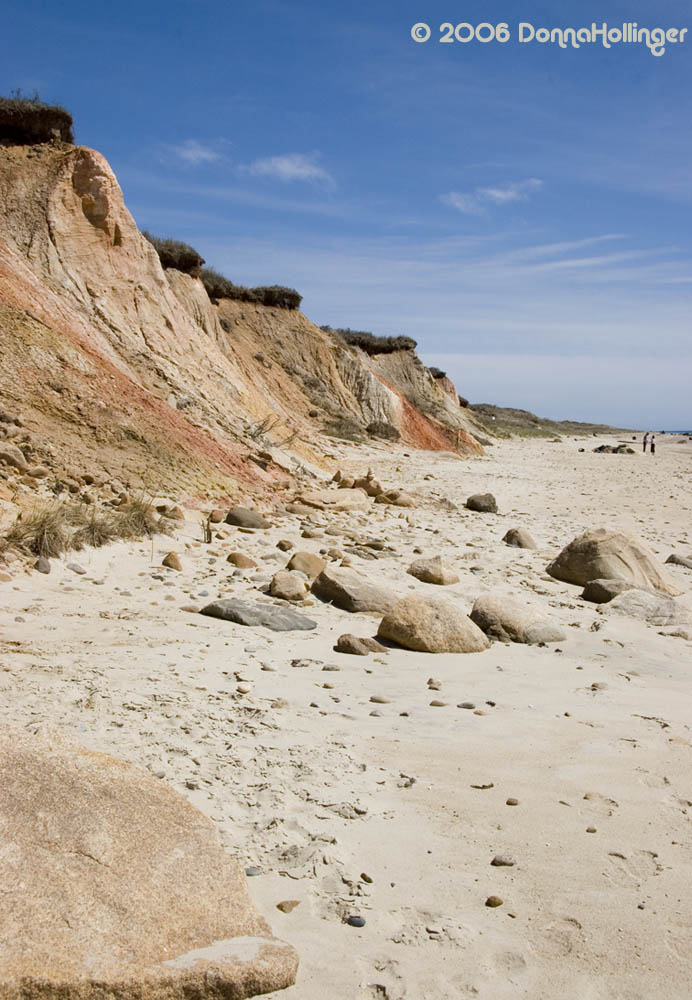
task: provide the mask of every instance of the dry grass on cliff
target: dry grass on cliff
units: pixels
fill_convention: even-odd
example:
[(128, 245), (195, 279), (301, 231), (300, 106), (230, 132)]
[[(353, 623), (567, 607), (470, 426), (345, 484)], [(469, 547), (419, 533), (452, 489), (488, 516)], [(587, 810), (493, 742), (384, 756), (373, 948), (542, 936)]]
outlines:
[(117, 539), (135, 539), (168, 532), (169, 528), (164, 519), (157, 515), (150, 501), (144, 497), (135, 497), (126, 504), (112, 510), (80, 503), (56, 503), (19, 516), (12, 526), (0, 538), (0, 552), (13, 549), (28, 555), (50, 558), (58, 557), (69, 551), (78, 551), (87, 546), (100, 547)]

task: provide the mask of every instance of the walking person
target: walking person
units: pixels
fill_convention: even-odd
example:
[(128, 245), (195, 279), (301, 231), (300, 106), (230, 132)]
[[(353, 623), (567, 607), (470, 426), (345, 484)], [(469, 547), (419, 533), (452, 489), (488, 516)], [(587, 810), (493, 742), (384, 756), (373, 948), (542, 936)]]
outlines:
[(650, 444), (650, 450), (651, 454), (655, 454), (655, 435), (651, 433)]
[(643, 452), (645, 453), (647, 449), (647, 444), (649, 436), (649, 432), (646, 432), (643, 437)]

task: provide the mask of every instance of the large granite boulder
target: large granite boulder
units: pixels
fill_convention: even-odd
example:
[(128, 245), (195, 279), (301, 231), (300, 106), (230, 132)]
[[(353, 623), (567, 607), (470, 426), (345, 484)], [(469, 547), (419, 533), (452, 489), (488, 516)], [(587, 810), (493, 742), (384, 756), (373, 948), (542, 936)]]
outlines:
[(361, 612), (373, 614), (385, 614), (393, 607), (397, 600), (397, 596), (381, 587), (372, 583), (352, 569), (344, 567), (327, 566), (315, 580), (312, 586), (312, 592), (323, 601), (330, 602), (342, 609), (354, 613)]
[(459, 576), (453, 566), (447, 562), (440, 556), (417, 559), (408, 567), (407, 573), (424, 582), (439, 585), (451, 585), (459, 582)]
[(134, 766), (64, 741), (57, 733), (34, 735), (25, 730), (4, 728), (0, 733), (0, 886), (0, 997), (11, 998), (146, 1000), (244, 998), (289, 987), (295, 980), (298, 959), (292, 947), (272, 937), (269, 927), (250, 901), (241, 865), (222, 849), (214, 824), (175, 791)]
[(471, 620), (489, 637), (500, 641), (530, 644), (561, 642), (567, 638), (565, 632), (552, 623), (544, 614), (529, 602), (507, 594), (498, 592), (491, 592), (482, 595), (476, 600), (470, 615)]
[(601, 528), (588, 530), (568, 544), (548, 566), (546, 571), (555, 579), (582, 586), (596, 579), (622, 580), (642, 589), (654, 589), (672, 595), (680, 593), (671, 581), (667, 579), (662, 565), (652, 551), (637, 537), (618, 530)]
[(469, 653), (482, 651), (488, 648), (490, 644), (486, 636), (461, 609), (448, 601), (415, 595), (402, 598), (382, 620), (378, 629), (378, 637), (390, 640), (410, 650), (435, 653)]
[(581, 595), (582, 599), (593, 603), (602, 604), (610, 602), (617, 596), (628, 590), (633, 589), (633, 583), (623, 580), (618, 580), (596, 579), (588, 582), (585, 587)]
[(692, 623), (692, 614), (690, 610), (666, 595), (638, 589), (630, 589), (614, 598), (600, 609), (605, 613), (620, 615), (638, 619), (652, 625), (663, 626), (683, 625)]
[(214, 601), (201, 609), (201, 614), (246, 626), (262, 626), (274, 631), (309, 630), (316, 628), (316, 622), (292, 609), (243, 599), (228, 598)]
[(270, 523), (261, 515), (257, 511), (238, 506), (229, 510), (224, 521), (230, 525), (241, 527), (257, 529), (266, 529), (270, 527)]

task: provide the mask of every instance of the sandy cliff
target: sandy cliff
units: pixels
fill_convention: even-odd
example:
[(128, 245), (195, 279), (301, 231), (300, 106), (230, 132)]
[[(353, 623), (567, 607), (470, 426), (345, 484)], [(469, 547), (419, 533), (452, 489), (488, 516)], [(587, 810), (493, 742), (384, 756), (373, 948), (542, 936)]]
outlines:
[[(107, 161), (93, 149), (59, 145), (0, 148), (0, 410), (20, 415), (29, 434), (28, 455), (61, 476), (88, 469), (100, 476), (158, 489), (175, 487), (189, 493), (218, 489), (228, 492), (256, 491), (285, 480), (299, 467), (317, 468), (324, 450), (322, 427), (329, 417), (348, 416), (363, 427), (376, 420), (393, 425), (410, 446), (481, 453), (472, 433), (478, 424), (430, 375), (412, 351), (370, 356), (336, 341), (298, 312), (226, 300), (213, 305), (199, 279), (162, 267), (155, 251), (138, 230)], [(273, 453), (276, 463), (247, 461), (257, 450)]]

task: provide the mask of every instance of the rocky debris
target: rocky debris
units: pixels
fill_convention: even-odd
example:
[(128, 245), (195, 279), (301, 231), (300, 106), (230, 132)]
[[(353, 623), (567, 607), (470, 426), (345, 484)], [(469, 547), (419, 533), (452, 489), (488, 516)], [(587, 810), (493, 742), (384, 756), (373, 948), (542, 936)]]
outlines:
[(637, 587), (657, 590), (672, 595), (680, 593), (676, 587), (666, 579), (662, 566), (652, 551), (637, 537), (618, 530), (601, 528), (588, 530), (568, 544), (548, 566), (547, 571), (549, 575), (564, 582), (584, 586), (592, 580), (611, 579), (623, 580)]
[(607, 445), (603, 444), (594, 448), (593, 453), (629, 454), (635, 454), (635, 450), (624, 444), (616, 446)]
[(479, 652), (488, 648), (490, 644), (486, 636), (461, 609), (452, 603), (439, 599), (415, 595), (406, 597), (397, 602), (393, 609), (383, 618), (378, 629), (378, 637), (390, 640), (408, 649), (424, 652), (439, 653), (462, 653)]
[(311, 580), (315, 579), (327, 566), (327, 561), (321, 557), (313, 553), (303, 551), (299, 551), (292, 555), (286, 567), (289, 570), (302, 572)]
[(271, 526), (269, 522), (256, 511), (246, 508), (238, 506), (228, 511), (225, 518), (225, 523), (233, 526), (258, 529), (266, 529)]
[(477, 512), (488, 513), (497, 513), (497, 503), (494, 495), (490, 493), (484, 494), (474, 494), (468, 498), (465, 505), (467, 509)]
[(317, 623), (292, 609), (270, 604), (228, 598), (214, 601), (201, 609), (200, 614), (247, 626), (262, 626), (274, 631), (309, 630), (316, 628)]
[(536, 543), (529, 532), (525, 529), (521, 528), (512, 528), (507, 531), (502, 540), (507, 546), (528, 549), (537, 549)]
[(673, 553), (664, 561), (668, 564), (680, 565), (689, 569), (692, 569), (692, 558), (683, 557)]
[(338, 652), (356, 655), (368, 655), (372, 653), (386, 653), (388, 649), (376, 640), (370, 637), (360, 637), (347, 633), (340, 636), (337, 640), (335, 648)]
[(0, 464), (13, 467), (23, 472), (27, 471), (28, 467), (26, 459), (23, 453), (18, 447), (3, 441), (0, 445)]
[(386, 614), (396, 603), (397, 597), (389, 591), (370, 582), (352, 569), (328, 565), (317, 577), (312, 586), (312, 592), (323, 601), (330, 602), (344, 610), (355, 613), (360, 612), (372, 614)]
[(585, 587), (581, 595), (582, 599), (591, 602), (601, 604), (612, 601), (615, 597), (628, 590), (633, 589), (634, 585), (628, 581), (612, 579), (597, 579), (589, 582)]
[(383, 493), (383, 488), (381, 483), (375, 479), (372, 470), (368, 470), (367, 476), (356, 478), (353, 484), (354, 488), (364, 490), (367, 495), (373, 498)]
[(439, 556), (415, 560), (408, 568), (406, 572), (422, 582), (439, 585), (451, 585), (459, 582), (459, 576), (453, 566)]
[(611, 613), (639, 619), (651, 625), (662, 626), (683, 625), (692, 623), (692, 615), (689, 610), (685, 608), (670, 597), (659, 593), (637, 589), (630, 589), (615, 597), (607, 604), (603, 608), (604, 613)]
[(182, 563), (179, 554), (175, 552), (169, 552), (162, 561), (162, 565), (177, 571), (182, 571)]
[(241, 569), (246, 569), (255, 568), (257, 565), (256, 561), (242, 552), (234, 551), (229, 554), (226, 561), (230, 564)]
[(274, 575), (270, 583), (270, 594), (274, 597), (288, 601), (303, 601), (306, 595), (307, 587), (306, 581), (302, 577), (290, 572), (286, 570), (281, 570)]
[(375, 497), (375, 503), (408, 508), (416, 507), (415, 499), (403, 490), (394, 489), (380, 494)]
[(566, 639), (565, 632), (551, 623), (542, 613), (528, 603), (513, 596), (498, 592), (482, 594), (476, 601), (470, 615), (471, 620), (489, 637), (500, 641), (530, 644), (560, 642)]
[(224, 851), (212, 822), (163, 782), (126, 763), (67, 742), (53, 731), (34, 735), (22, 729), (3, 729), (0, 735), (0, 813), (7, 850), (0, 857), (0, 879), (5, 891), (0, 916), (0, 996), (60, 996), (68, 1000), (99, 994), (155, 1000), (164, 997), (247, 997), (288, 987), (296, 981), (297, 957), (293, 948), (275, 938), (247, 895), (245, 878), (237, 861)]
[(361, 510), (369, 509), (370, 502), (368, 497), (363, 490), (343, 487), (342, 483), (336, 491), (326, 489), (311, 491), (303, 493), (297, 498), (297, 502), (315, 510), (321, 510), (328, 509), (340, 511)]

